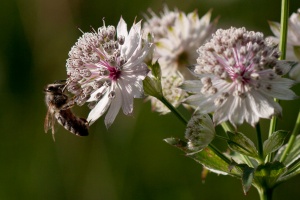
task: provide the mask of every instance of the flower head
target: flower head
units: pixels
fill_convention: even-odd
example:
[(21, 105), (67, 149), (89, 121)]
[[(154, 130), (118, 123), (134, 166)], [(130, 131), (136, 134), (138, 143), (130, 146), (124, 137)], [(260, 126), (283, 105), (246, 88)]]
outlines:
[(162, 69), (162, 74), (165, 75), (176, 73), (178, 71), (186, 78), (191, 78), (191, 73), (187, 70), (187, 65), (193, 64), (197, 57), (196, 49), (204, 43), (208, 39), (215, 28), (216, 20), (212, 23), (210, 23), (211, 12), (210, 11), (200, 19), (196, 11), (186, 14), (177, 10), (171, 11), (165, 6), (160, 18), (150, 10), (152, 18), (147, 18), (147, 21), (144, 25), (145, 29), (153, 33), (155, 45), (153, 59), (158, 61)]
[[(288, 21), (288, 26), (287, 45), (286, 58), (287, 60), (296, 61), (300, 61), (300, 9), (298, 9), (298, 12), (291, 15)], [(274, 42), (278, 44), (279, 43), (280, 33), (280, 24), (277, 22), (269, 22), (270, 27), (275, 36), (276, 37), (270, 37)], [(291, 78), (292, 78), (299, 81), (300, 79), (300, 64), (298, 64), (291, 70), (289, 74)]]
[(197, 60), (197, 64), (192, 68), (193, 73), (201, 80), (186, 81), (182, 87), (187, 91), (194, 94), (186, 99), (186, 103), (196, 107), (203, 113), (213, 113), (213, 122), (217, 124), (228, 120), (234, 125), (242, 124), (245, 121), (254, 126), (260, 118), (269, 118), (274, 115), (281, 115), (281, 106), (272, 99), (275, 98), (287, 100), (293, 99), (297, 96), (289, 89), (295, 81), (280, 77), (289, 71), (290, 67), (287, 61), (278, 61), (279, 54), (277, 47), (263, 37), (263, 34), (259, 32), (248, 31), (244, 28), (231, 28), (226, 30), (218, 29), (212, 39), (198, 49), (199, 56)]
[[(189, 79), (194, 78), (186, 66), (193, 64), (197, 57), (197, 48), (203, 44), (208, 39), (215, 28), (216, 20), (211, 24), (210, 21), (211, 12), (210, 11), (200, 19), (196, 11), (186, 14), (178, 10), (170, 11), (166, 5), (160, 15), (161, 16), (156, 15), (152, 10), (149, 10), (151, 17), (146, 16), (147, 21), (144, 25), (145, 30), (152, 33), (154, 36), (154, 41), (156, 45), (154, 46), (153, 61), (157, 60), (161, 67), (162, 75), (161, 81), (164, 92), (163, 92), (167, 100), (175, 107), (179, 106), (182, 99), (186, 96), (185, 92), (178, 88), (179, 84), (185, 79)], [(165, 114), (169, 112), (169, 109), (156, 99), (150, 96), (153, 110)]]
[(86, 102), (90, 102), (91, 111), (88, 116), (87, 121), (91, 124), (101, 116), (108, 110), (105, 119), (106, 126), (109, 127), (113, 122), (121, 107), (126, 115), (131, 114), (133, 110), (133, 98), (138, 98), (143, 97), (143, 88), (142, 81), (148, 73), (147, 65), (143, 61), (147, 54), (152, 44), (147, 40), (143, 39), (141, 29), (141, 22), (133, 24), (129, 32), (127, 30), (127, 23), (121, 18), (116, 28), (113, 26), (102, 26), (96, 31), (85, 33), (80, 37), (69, 53), (69, 58), (67, 61), (68, 84), (67, 89), (77, 96), (75, 100), (78, 105), (82, 105)]

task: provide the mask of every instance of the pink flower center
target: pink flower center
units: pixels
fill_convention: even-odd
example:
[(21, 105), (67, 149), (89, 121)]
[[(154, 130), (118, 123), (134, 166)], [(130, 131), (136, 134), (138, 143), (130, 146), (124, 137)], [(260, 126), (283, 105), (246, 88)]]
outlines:
[(230, 74), (229, 72), (230, 78), (231, 76), (232, 81), (237, 81), (244, 84), (250, 83), (248, 82), (251, 80), (250, 76), (249, 76), (251, 72), (246, 68), (243, 66), (236, 66), (231, 72)]
[(109, 67), (107, 68), (109, 72), (109, 78), (114, 81), (115, 81), (119, 78), (121, 74), (121, 70), (116, 69), (118, 68), (113, 67)]

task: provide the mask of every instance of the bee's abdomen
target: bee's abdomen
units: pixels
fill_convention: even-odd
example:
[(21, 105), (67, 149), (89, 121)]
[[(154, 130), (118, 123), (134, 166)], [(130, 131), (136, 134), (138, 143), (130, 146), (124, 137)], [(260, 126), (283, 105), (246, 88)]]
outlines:
[(67, 130), (76, 135), (81, 136), (87, 136), (88, 134), (88, 124), (86, 120), (85, 119), (76, 117), (71, 111), (72, 110), (69, 109), (65, 110), (60, 110), (55, 116), (59, 124), (60, 124)]

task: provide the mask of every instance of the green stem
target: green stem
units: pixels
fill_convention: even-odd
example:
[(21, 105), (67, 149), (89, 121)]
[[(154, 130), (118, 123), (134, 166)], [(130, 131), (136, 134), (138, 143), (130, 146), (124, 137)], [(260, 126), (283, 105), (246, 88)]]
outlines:
[(261, 133), (260, 126), (259, 122), (258, 124), (257, 122), (256, 127), (257, 140), (258, 152), (259, 156), (262, 161), (263, 159), (263, 145)]
[(289, 13), (289, 0), (282, 0), (281, 11), (281, 20), (280, 37), (279, 49), (281, 53), (279, 60), (284, 60), (286, 56), (286, 52), (287, 34), (288, 21)]
[(287, 145), (287, 146), (282, 155), (280, 159), (280, 162), (284, 162), (284, 161), (288, 155), (290, 151), (291, 150), (296, 138), (297, 133), (300, 131), (300, 112), (299, 110), (298, 116), (296, 121), (295, 126), (292, 133)]
[[(281, 9), (281, 18), (280, 37), (279, 50), (281, 53), (279, 60), (285, 60), (286, 56), (286, 52), (287, 34), (288, 21), (289, 11), (289, 0), (282, 0)], [(277, 117), (272, 117), (270, 124), (269, 134), (269, 138), (274, 131), (275, 131), (277, 122)], [(268, 156), (267, 161), (271, 161), (272, 157), (273, 156)], [(275, 102), (279, 102), (276, 98), (275, 101)]]
[[(244, 147), (239, 144), (232, 141), (228, 138), (218, 135), (214, 136), (218, 139), (220, 139), (227, 142), (230, 141), (241, 148), (242, 148)], [(254, 167), (251, 161), (248, 156), (241, 154), (240, 155), (244, 160), (247, 165), (251, 167)]]
[(188, 122), (185, 118), (171, 103), (170, 103), (163, 95), (160, 99), (161, 102), (170, 109), (170, 111), (176, 115), (180, 121), (184, 123), (185, 127), (186, 126)]
[(265, 188), (259, 188), (258, 191), (260, 198), (260, 200), (271, 200), (272, 198), (273, 189)]

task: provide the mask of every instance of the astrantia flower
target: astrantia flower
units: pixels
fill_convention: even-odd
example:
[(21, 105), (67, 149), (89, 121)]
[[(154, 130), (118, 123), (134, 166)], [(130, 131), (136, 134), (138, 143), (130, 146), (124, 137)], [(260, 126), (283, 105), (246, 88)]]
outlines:
[(150, 42), (142, 38), (141, 26), (141, 22), (134, 23), (128, 34), (126, 22), (121, 18), (116, 29), (114, 26), (102, 26), (96, 31), (85, 33), (80, 37), (69, 53), (69, 58), (67, 62), (68, 85), (67, 89), (76, 95), (76, 103), (81, 106), (86, 102), (90, 102), (91, 111), (88, 116), (87, 121), (91, 124), (101, 116), (108, 110), (105, 119), (106, 126), (109, 127), (113, 122), (121, 107), (126, 115), (131, 114), (133, 110), (133, 98), (138, 98), (143, 97), (143, 88), (142, 81), (148, 73), (147, 65), (143, 61), (147, 54), (151, 46)]
[(250, 31), (246, 31), (245, 28), (231, 28), (227, 30), (218, 29), (211, 40), (198, 49), (199, 56), (197, 60), (197, 64), (192, 70), (200, 80), (185, 81), (183, 88), (187, 91), (194, 94), (186, 99), (186, 103), (196, 107), (203, 113), (213, 113), (213, 122), (217, 124), (228, 120), (234, 125), (242, 124), (245, 121), (254, 126), (258, 122), (260, 118), (269, 118), (274, 115), (281, 115), (281, 108), (279, 104), (274, 102), (273, 98), (288, 100), (295, 98), (295, 94), (289, 88), (293, 85), (293, 81), (289, 79), (280, 77), (289, 71), (290, 67), (287, 62), (278, 60), (279, 54), (277, 47), (273, 45), (267, 40), (265, 40), (262, 33)]
[(158, 41), (161, 38), (165, 38), (169, 28), (173, 27), (179, 13), (178, 10), (172, 11), (171, 12), (165, 4), (163, 11), (163, 12), (160, 13), (160, 16), (158, 16), (155, 12), (150, 9), (148, 9), (149, 12), (151, 16), (149, 17), (145, 14), (146, 21), (143, 25), (145, 32), (151, 32), (155, 37), (154, 36), (154, 41)]
[[(288, 26), (287, 45), (286, 60), (296, 61), (300, 62), (300, 9), (298, 9), (298, 12), (291, 15), (288, 21)], [(270, 37), (274, 42), (278, 44), (279, 43), (280, 33), (280, 23), (276, 22), (269, 22), (270, 27), (275, 36), (276, 37)], [(298, 64), (291, 70), (290, 74), (291, 78), (295, 79), (299, 81), (300, 79), (300, 64)]]
[(211, 35), (215, 28), (216, 20), (212, 23), (210, 23), (211, 12), (210, 11), (200, 19), (199, 18), (197, 12), (195, 11), (186, 15), (185, 13), (177, 10), (170, 12), (166, 6), (163, 13), (161, 13), (161, 17), (159, 17), (153, 12), (151, 12), (152, 18), (148, 18), (146, 23), (144, 25), (145, 29), (154, 34), (155, 47), (154, 52), (153, 59), (158, 61), (162, 69), (162, 74), (165, 75), (176, 73), (178, 71), (186, 78), (191, 78), (191, 75), (186, 66), (194, 63), (197, 57), (196, 49), (204, 43)]
[[(183, 99), (186, 93), (176, 87), (179, 85), (177, 80), (184, 79), (189, 79), (193, 78), (192, 74), (188, 70), (187, 66), (194, 63), (197, 57), (196, 49), (200, 46), (209, 38), (215, 27), (217, 20), (212, 23), (210, 21), (211, 12), (209, 12), (200, 19), (196, 11), (186, 14), (178, 10), (170, 11), (165, 5), (163, 12), (158, 16), (150, 9), (151, 18), (146, 16), (147, 21), (144, 25), (145, 30), (153, 34), (155, 43), (153, 55), (153, 61), (157, 60), (161, 67), (162, 73), (162, 88), (168, 90), (164, 92), (164, 94), (173, 93), (172, 95), (167, 95), (166, 97), (175, 108), (179, 105), (179, 100)], [(150, 97), (152, 104), (152, 108), (156, 111), (166, 114), (169, 110), (154, 98)], [(176, 98), (174, 95), (176, 90)], [(166, 87), (163, 85), (167, 83)]]

